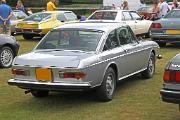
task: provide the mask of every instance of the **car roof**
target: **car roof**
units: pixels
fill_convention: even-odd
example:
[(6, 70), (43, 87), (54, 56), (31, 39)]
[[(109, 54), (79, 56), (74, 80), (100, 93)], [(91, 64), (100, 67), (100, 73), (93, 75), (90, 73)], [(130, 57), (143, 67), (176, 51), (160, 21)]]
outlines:
[(111, 12), (115, 12), (128, 11), (134, 11), (132, 10), (127, 10), (117, 9), (114, 9), (110, 10), (97, 10), (94, 12), (106, 12), (110, 11)]
[(99, 21), (100, 22), (94, 21), (94, 22), (92, 21), (90, 22), (84, 22), (72, 23), (66, 24), (56, 28), (54, 29), (63, 29), (67, 28), (68, 30), (68, 28), (77, 29), (88, 29), (99, 30), (107, 32), (122, 26), (126, 26), (128, 25), (122, 22), (107, 22), (103, 21), (105, 22)]
[(45, 11), (42, 13), (60, 13), (69, 12), (73, 12), (71, 11)]

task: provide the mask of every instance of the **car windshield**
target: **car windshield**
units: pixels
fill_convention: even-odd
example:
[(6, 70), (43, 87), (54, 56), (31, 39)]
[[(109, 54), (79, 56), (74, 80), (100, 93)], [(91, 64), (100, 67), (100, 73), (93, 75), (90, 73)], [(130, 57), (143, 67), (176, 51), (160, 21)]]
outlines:
[(40, 22), (51, 18), (52, 14), (50, 13), (36, 13), (38, 14), (34, 14), (23, 20), (26, 21), (33, 21)]
[(174, 10), (172, 11), (163, 18), (180, 18), (180, 10)]
[(96, 12), (88, 19), (93, 20), (115, 20), (116, 16), (117, 16), (117, 12), (111, 11), (99, 11), (101, 12)]
[(103, 33), (103, 31), (95, 30), (84, 30), (86, 29), (80, 30), (75, 29), (67, 30), (69, 29), (65, 30), (64, 29), (62, 30), (54, 30), (50, 32), (45, 36), (41, 42), (41, 43), (35, 48), (40, 50), (45, 49), (51, 49), (68, 50), (77, 50), (89, 52), (91, 51), (95, 51), (102, 35)]
[(25, 13), (21, 11), (15, 11), (17, 10), (13, 11), (13, 17), (12, 15), (11, 20), (24, 19), (28, 17)]

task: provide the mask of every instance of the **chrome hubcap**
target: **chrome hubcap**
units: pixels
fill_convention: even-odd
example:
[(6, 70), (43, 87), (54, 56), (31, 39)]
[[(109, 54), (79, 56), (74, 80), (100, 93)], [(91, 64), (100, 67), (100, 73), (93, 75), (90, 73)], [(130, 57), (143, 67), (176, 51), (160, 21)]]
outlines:
[(6, 49), (2, 51), (1, 56), (1, 61), (2, 65), (6, 67), (11, 65), (13, 58), (13, 56), (10, 50), (8, 49)]
[(154, 65), (153, 58), (150, 58), (149, 63), (149, 71), (152, 75), (154, 71)]
[(106, 82), (106, 87), (108, 95), (112, 96), (111, 95), (113, 94), (114, 88), (114, 80), (112, 79), (114, 79), (112, 74), (111, 74), (109, 75), (108, 76)]

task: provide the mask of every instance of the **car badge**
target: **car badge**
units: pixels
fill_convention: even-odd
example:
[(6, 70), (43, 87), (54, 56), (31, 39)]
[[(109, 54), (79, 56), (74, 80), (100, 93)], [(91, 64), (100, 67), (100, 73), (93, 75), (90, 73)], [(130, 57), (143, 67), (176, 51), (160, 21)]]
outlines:
[(179, 68), (180, 68), (180, 65), (178, 65), (172, 64), (172, 67)]

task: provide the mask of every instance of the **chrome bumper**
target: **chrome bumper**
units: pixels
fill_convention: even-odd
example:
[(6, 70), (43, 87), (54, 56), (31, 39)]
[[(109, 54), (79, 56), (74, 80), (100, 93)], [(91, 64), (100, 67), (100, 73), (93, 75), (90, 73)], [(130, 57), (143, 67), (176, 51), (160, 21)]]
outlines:
[(57, 83), (51, 82), (42, 82), (36, 81), (38, 82), (32, 81), (34, 82), (30, 81), (22, 81), (14, 79), (10, 79), (8, 82), (9, 85), (14, 85), (19, 87), (23, 89), (33, 89), (42, 90), (63, 91), (81, 91), (85, 89), (91, 88), (91, 87), (90, 83), (86, 82), (76, 83), (67, 83), (61, 82)]
[(180, 91), (176, 91), (172, 90), (161, 89), (160, 91), (161, 97), (164, 102), (173, 103), (180, 104)]

